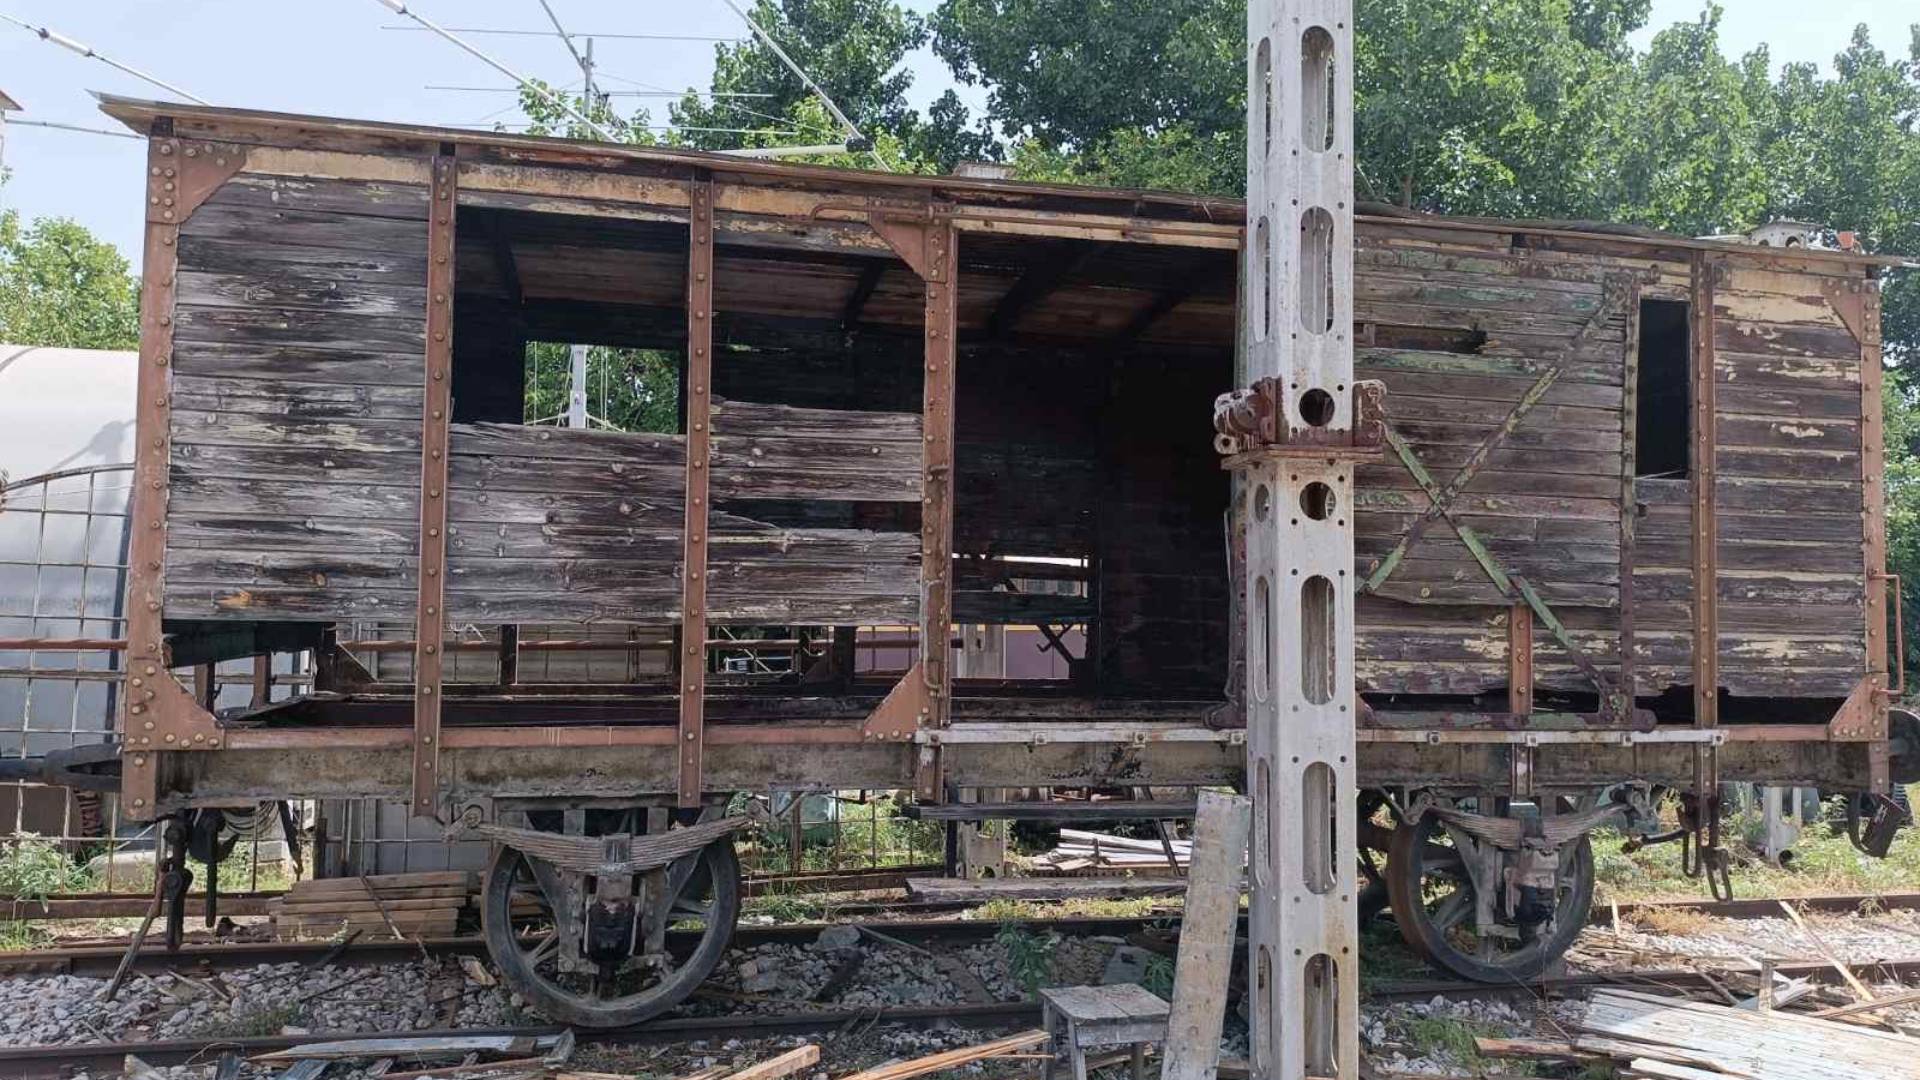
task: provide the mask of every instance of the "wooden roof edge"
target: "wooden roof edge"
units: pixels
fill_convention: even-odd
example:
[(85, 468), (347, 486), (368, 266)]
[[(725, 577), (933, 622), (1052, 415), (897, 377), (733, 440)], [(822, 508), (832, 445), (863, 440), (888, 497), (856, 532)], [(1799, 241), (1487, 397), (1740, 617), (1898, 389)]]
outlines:
[[(1243, 200), (1173, 192), (875, 171), (754, 159), (705, 151), (430, 126), (157, 101), (95, 91), (102, 111), (144, 137), (159, 119), (188, 119), (210, 128), (229, 127), (234, 135), (261, 137), (293, 131), (396, 142), (430, 142), (601, 158), (608, 163), (635, 162), (705, 169), (740, 176), (841, 186), (901, 189), (985, 209), (1017, 210), (1020, 202), (1066, 199), (1086, 203), (1081, 212), (1242, 227), (1246, 216)], [(1920, 263), (1906, 257), (1810, 248), (1771, 248), (1664, 233), (1641, 227), (1588, 222), (1530, 221), (1439, 215), (1375, 204), (1356, 206), (1356, 219), (1368, 223), (1472, 232), (1505, 232), (1602, 242), (1626, 248), (1638, 246), (1716, 252), (1763, 261), (1798, 260), (1855, 268), (1920, 268)]]
[[(1129, 203), (1136, 209), (1159, 208), (1157, 216), (1238, 226), (1244, 216), (1241, 200), (1191, 194), (910, 173), (892, 173), (832, 166), (794, 164), (684, 148), (615, 144), (606, 142), (234, 108), (192, 105), (135, 98), (95, 91), (102, 111), (144, 137), (159, 118), (188, 119), (210, 126), (225, 125), (242, 135), (294, 129), (400, 142), (431, 142), (599, 157), (608, 162), (640, 162), (701, 168), (723, 173), (842, 186), (852, 185), (904, 189), (988, 206), (1009, 199), (1041, 197), (1076, 199), (1102, 204)], [(1110, 204), (1103, 212), (1116, 212)]]

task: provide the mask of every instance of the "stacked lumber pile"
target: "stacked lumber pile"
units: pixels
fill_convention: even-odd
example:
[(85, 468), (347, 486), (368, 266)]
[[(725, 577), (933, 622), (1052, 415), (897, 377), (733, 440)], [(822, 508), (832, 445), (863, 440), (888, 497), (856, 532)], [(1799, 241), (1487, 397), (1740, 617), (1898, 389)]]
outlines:
[[(1186, 867), (1191, 858), (1192, 842), (1188, 840), (1143, 839), (1081, 830), (1061, 829), (1059, 846), (1034, 858), (1033, 870), (1044, 873), (1073, 874), (1117, 869), (1140, 873), (1178, 873)], [(1169, 846), (1172, 850), (1172, 861), (1168, 855)]]
[[(1628, 1080), (1911, 1080), (1920, 1076), (1920, 1039), (1812, 1014), (1756, 1008), (1752, 1002), (1731, 1006), (1615, 988), (1596, 988), (1570, 1039), (1482, 1039), (1477, 1047), (1483, 1056), (1571, 1061), (1611, 1061)], [(1830, 1017), (1867, 1011), (1857, 1006), (1827, 1011)], [(1873, 1004), (1892, 1005), (1891, 998)]]
[(390, 936), (419, 937), (452, 936), (476, 883), (473, 874), (467, 870), (321, 879), (297, 882), (268, 910), (277, 938), (328, 937), (344, 929), (361, 931), (368, 939)]

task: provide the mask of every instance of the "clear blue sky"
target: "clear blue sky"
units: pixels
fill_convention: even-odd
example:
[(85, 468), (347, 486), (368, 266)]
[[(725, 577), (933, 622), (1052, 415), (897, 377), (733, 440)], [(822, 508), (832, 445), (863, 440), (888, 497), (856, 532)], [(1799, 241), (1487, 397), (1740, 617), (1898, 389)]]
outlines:
[[(455, 48), (423, 32), (382, 30), (405, 21), (369, 0), (0, 0), (0, 11), (50, 27), (218, 104), (374, 119), (456, 124), (482, 122), (511, 102), (511, 94), (428, 90), (428, 85), (503, 86), (506, 80)], [(137, 258), (142, 151), (137, 142), (12, 125), (4, 149), (14, 178), (0, 192), (0, 204), (33, 215), (71, 216)], [(1738, 55), (1764, 40), (1778, 60), (1827, 60), (1846, 43), (1855, 23), (1868, 22), (1880, 47), (1904, 56), (1911, 22), (1920, 18), (1912, 0), (1727, 0), (1722, 36), (1729, 54)], [(0, 24), (0, 88), (24, 105), (23, 118), (111, 127), (86, 92), (92, 88), (136, 96), (158, 92), (95, 61), (56, 48), (11, 25)], [(549, 0), (571, 30), (578, 32), (739, 37), (746, 31), (720, 0)], [(595, 46), (605, 86), (628, 91), (707, 85), (714, 45), (708, 41), (601, 40)], [(415, 10), (448, 26), (546, 29), (538, 0), (419, 0)], [(472, 37), (517, 70), (564, 84), (578, 75), (563, 47), (555, 38)], [(942, 65), (929, 54), (913, 58), (918, 103), (951, 85)], [(1698, 16), (1699, 0), (1654, 0), (1654, 27)], [(651, 102), (656, 119), (665, 117), (664, 99), (623, 98), (624, 106)], [(930, 8), (935, 0), (908, 0), (918, 10)]]

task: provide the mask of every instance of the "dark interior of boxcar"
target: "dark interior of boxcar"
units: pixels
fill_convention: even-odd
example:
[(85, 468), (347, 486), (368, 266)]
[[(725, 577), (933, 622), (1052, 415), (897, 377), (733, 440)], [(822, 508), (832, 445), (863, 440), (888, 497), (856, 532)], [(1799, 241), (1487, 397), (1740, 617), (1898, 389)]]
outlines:
[[(1232, 381), (1233, 252), (970, 234), (960, 244), (954, 623), (1042, 626), (1045, 646), (1067, 653), (1066, 680), (961, 679), (957, 712), (967, 715), (967, 699), (1187, 701), (1220, 701), (1226, 676), (1228, 594), (1224, 523), (1230, 487), (1212, 445), (1211, 400)], [(754, 698), (883, 694), (895, 676), (861, 678), (836, 664), (822, 627), (913, 627), (918, 611), (919, 452), (923, 315), (920, 280), (887, 250), (826, 249), (798, 234), (768, 238), (781, 246), (743, 245), (721, 234), (714, 273), (714, 554), (709, 555), (712, 621), (775, 639), (814, 634), (809, 670), (781, 678), (713, 676), (712, 692), (754, 682)], [(679, 357), (682, 431), (688, 284), (686, 224), (464, 207), (459, 217), (453, 420), (489, 437), (515, 438), (505, 427), (552, 418), (525, 415), (526, 342), (573, 343), (671, 351)], [(664, 468), (659, 515), (621, 501), (544, 514), (534, 546), (570, 574), (588, 572), (600, 545), (618, 545), (626, 570), (576, 614), (584, 620), (666, 623), (677, 602), (678, 492)], [(575, 477), (567, 460), (542, 461), (556, 489), (644, 492), (644, 461), (617, 482), (601, 466)], [(513, 544), (505, 531), (454, 526), (452, 546)], [(743, 541), (741, 577), (729, 579), (730, 539)], [(539, 612), (547, 622), (570, 615), (549, 593)], [(750, 545), (779, 535), (778, 560)], [(645, 518), (658, 527), (636, 543), (634, 524)], [(714, 702), (716, 716), (756, 713)], [(794, 469), (795, 437), (811, 437)], [(463, 484), (456, 440), (454, 485)], [(731, 579), (752, 596), (726, 594)], [(1005, 713), (983, 701), (979, 715)]]

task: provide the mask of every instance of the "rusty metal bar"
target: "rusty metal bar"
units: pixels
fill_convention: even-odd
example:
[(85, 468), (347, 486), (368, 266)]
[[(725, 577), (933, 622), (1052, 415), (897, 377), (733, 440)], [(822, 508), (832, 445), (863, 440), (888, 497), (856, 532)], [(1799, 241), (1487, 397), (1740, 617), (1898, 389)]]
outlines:
[(1519, 716), (1533, 712), (1534, 685), (1533, 612), (1525, 603), (1516, 603), (1509, 608), (1509, 711)]
[[(1695, 727), (1708, 728), (1718, 725), (1718, 658), (1719, 645), (1717, 599), (1717, 440), (1715, 334), (1716, 275), (1720, 267), (1698, 253), (1692, 261), (1691, 292), (1694, 346), (1692, 359), (1694, 383), (1691, 450), (1692, 528), (1691, 532), (1694, 717)], [(1696, 749), (1695, 790), (1703, 799), (1711, 796), (1717, 783), (1717, 754), (1704, 743)]]
[[(1891, 768), (1885, 695), (1892, 663), (1904, 672), (1905, 658), (1898, 650), (1890, 654), (1887, 641), (1886, 570), (1887, 554), (1884, 473), (1885, 469), (1881, 297), (1877, 282), (1869, 280), (1849, 281), (1849, 290), (1857, 290), (1860, 315), (1857, 331), (1861, 348), (1861, 414), (1862, 420), (1863, 546), (1866, 587), (1865, 602), (1867, 677), (1874, 690), (1869, 710), (1869, 782), (1871, 790), (1884, 795), (1891, 790)], [(1897, 598), (1902, 582), (1892, 579)], [(1898, 645), (1905, 647), (1903, 632)], [(1900, 616), (1896, 606), (1895, 625)]]
[[(128, 598), (126, 628), (129, 646), (120, 730), (122, 747), (149, 746), (156, 723), (150, 712), (151, 680), (169, 678), (161, 631), (168, 486), (170, 482), (170, 390), (179, 216), (172, 212), (161, 214), (158, 202), (168, 182), (176, 178), (182, 161), (177, 140), (156, 137), (149, 142), (146, 226), (142, 271), (139, 368), (137, 373), (135, 470), (129, 510)], [(157, 764), (153, 752), (127, 754), (122, 761), (122, 796), (132, 820), (150, 820), (157, 797)]]
[(415, 623), (416, 647), (414, 658), (415, 705), (412, 741), (411, 808), (415, 816), (434, 816), (437, 798), (444, 641), (447, 621), (444, 613), (448, 473), (457, 187), (457, 165), (453, 155), (436, 155), (431, 164), (431, 194), (428, 223), (428, 275), (420, 502), (419, 573)]
[[(1508, 643), (1509, 677), (1509, 711), (1516, 716), (1525, 717), (1533, 712), (1534, 682), (1533, 611), (1524, 603), (1516, 603), (1509, 608)], [(1520, 741), (1509, 748), (1512, 795), (1517, 798), (1531, 797), (1533, 793), (1533, 756), (1531, 743)]]
[[(929, 705), (924, 727), (945, 728), (951, 723), (950, 647), (932, 647), (951, 639), (954, 442), (954, 401), (956, 392), (958, 233), (950, 224), (943, 222), (924, 226), (925, 366), (923, 381), (924, 492), (923, 497), (920, 640), (930, 644), (920, 654)], [(922, 745), (916, 758), (915, 790), (923, 800), (944, 801), (944, 777), (939, 747)]]
[(678, 801), (682, 807), (700, 806), (703, 791), (704, 719), (707, 623), (705, 598), (709, 516), (707, 463), (710, 455), (713, 273), (713, 185), (700, 177), (690, 182), (688, 290), (688, 353), (686, 363), (686, 447), (687, 451), (683, 561), (681, 641), (686, 643), (680, 679)]
[(1635, 553), (1637, 529), (1637, 401), (1640, 366), (1640, 321), (1641, 295), (1640, 284), (1636, 281), (1629, 291), (1626, 309), (1626, 344), (1623, 369), (1621, 486), (1619, 533), (1619, 568), (1618, 668), (1620, 692), (1628, 713), (1632, 711), (1637, 693), (1634, 585)]
[(104, 639), (0, 638), (0, 651), (23, 651), (28, 652), (51, 651), (124, 651), (128, 646), (127, 639)]

